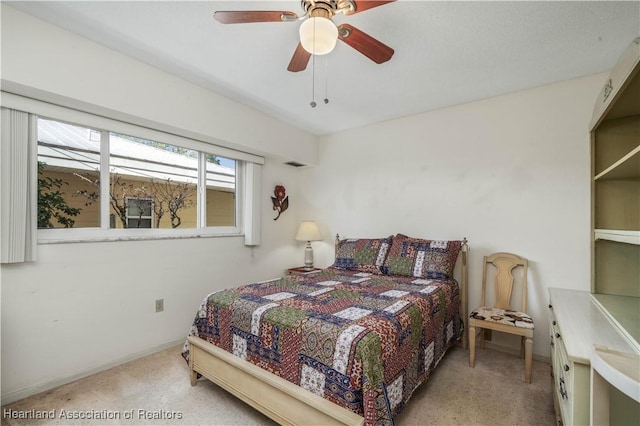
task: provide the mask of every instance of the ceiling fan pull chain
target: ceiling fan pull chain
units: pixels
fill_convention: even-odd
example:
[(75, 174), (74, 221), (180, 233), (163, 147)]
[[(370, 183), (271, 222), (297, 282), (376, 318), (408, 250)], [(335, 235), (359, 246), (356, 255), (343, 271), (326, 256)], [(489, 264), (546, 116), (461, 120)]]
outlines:
[[(314, 108), (316, 107), (315, 96), (315, 59), (316, 55), (312, 53), (312, 100), (310, 104), (311, 107)], [(313, 46), (315, 52), (315, 20), (313, 23)]]
[(311, 107), (314, 108), (316, 107), (315, 96), (315, 56), (317, 55), (312, 55), (312, 100), (310, 104)]
[(324, 103), (327, 104), (329, 103), (328, 94), (328, 55), (326, 55), (325, 58), (325, 94)]

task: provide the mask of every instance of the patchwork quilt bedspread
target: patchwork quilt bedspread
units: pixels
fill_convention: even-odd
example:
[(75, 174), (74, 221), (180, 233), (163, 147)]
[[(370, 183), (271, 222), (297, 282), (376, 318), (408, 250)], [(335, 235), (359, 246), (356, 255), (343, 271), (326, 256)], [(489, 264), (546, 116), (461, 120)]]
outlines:
[[(366, 424), (391, 424), (416, 388), (428, 378), (448, 348), (460, 338), (462, 330), (459, 309), (459, 288), (454, 280), (435, 280), (373, 274), (329, 268), (316, 273), (290, 276), (212, 293), (201, 303), (190, 333), (322, 397), (363, 416)], [(188, 344), (182, 355), (188, 360)]]

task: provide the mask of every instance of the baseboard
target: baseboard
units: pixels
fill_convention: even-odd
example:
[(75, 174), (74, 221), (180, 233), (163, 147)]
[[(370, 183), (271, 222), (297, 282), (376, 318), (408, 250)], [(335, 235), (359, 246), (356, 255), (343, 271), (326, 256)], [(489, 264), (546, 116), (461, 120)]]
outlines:
[(3, 394), (1, 398), (1, 405), (3, 406), (51, 389), (55, 388), (109, 369), (135, 360), (186, 342), (186, 336), (166, 343), (161, 345), (153, 347), (147, 350), (128, 355), (124, 357), (114, 360), (102, 365), (67, 377), (63, 377), (44, 383), (24, 388), (7, 394)]

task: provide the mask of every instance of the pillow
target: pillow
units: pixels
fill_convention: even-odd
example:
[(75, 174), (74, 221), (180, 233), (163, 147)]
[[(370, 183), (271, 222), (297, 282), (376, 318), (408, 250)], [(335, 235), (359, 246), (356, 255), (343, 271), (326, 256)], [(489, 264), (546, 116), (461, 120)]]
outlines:
[(453, 278), (453, 270), (463, 241), (441, 241), (412, 238), (402, 234), (398, 234), (393, 238), (393, 242), (386, 259), (381, 269), (384, 274), (409, 276), (432, 279), (448, 279)]
[(386, 238), (370, 239), (347, 239), (339, 241), (336, 257), (333, 267), (339, 269), (346, 269), (377, 274), (381, 273), (380, 269), (384, 263), (392, 241), (392, 235)]

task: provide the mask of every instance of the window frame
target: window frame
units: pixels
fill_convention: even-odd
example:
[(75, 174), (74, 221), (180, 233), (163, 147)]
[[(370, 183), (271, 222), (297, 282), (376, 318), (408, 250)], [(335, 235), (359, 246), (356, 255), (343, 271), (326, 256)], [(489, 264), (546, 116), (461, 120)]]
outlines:
[[(205, 153), (236, 160), (235, 217), (236, 226), (222, 226), (206, 227), (206, 217), (201, 216), (195, 228), (174, 228), (114, 229), (109, 227), (109, 210), (101, 207), (100, 228), (37, 229), (38, 244), (167, 239), (213, 237), (245, 236), (245, 245), (251, 246), (260, 244), (260, 205), (259, 201), (260, 181), (254, 178), (255, 172), (259, 174), (264, 161), (263, 157), (224, 146), (220, 140), (205, 136), (194, 138), (192, 134), (182, 136), (180, 131), (155, 130), (166, 126), (135, 117), (127, 117), (128, 121), (122, 121), (77, 110), (2, 91), (2, 106), (32, 113), (42, 118), (89, 128), (107, 135), (111, 132), (126, 134), (195, 150), (200, 152), (201, 162), (206, 162)], [(108, 161), (109, 151), (101, 147), (101, 181), (109, 174)], [(198, 192), (199, 209), (205, 207), (206, 185), (202, 185)], [(108, 194), (101, 190), (101, 204), (108, 205)], [(252, 176), (249, 180), (244, 176), (248, 169)], [(107, 146), (109, 138), (105, 138)], [(102, 217), (106, 211), (106, 217)]]

